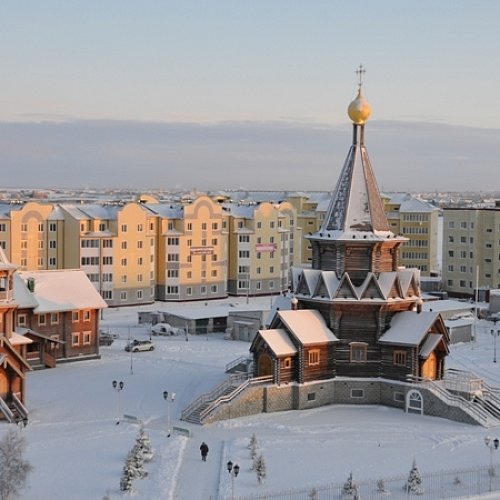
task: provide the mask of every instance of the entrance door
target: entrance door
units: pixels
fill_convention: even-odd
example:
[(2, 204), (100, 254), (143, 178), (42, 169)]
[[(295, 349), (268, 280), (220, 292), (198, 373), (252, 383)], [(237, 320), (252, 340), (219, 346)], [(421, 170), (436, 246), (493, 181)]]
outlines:
[(426, 379), (435, 380), (437, 377), (437, 357), (435, 352), (432, 352), (427, 359), (423, 364), (421, 368), (421, 376)]
[(262, 354), (259, 358), (258, 365), (258, 376), (268, 376), (273, 374), (272, 367), (272, 360), (270, 356), (266, 354)]

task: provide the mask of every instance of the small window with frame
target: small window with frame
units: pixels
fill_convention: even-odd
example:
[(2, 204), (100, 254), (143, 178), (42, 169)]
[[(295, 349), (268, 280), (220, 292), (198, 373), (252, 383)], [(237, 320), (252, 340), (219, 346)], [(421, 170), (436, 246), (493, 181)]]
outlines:
[(72, 314), (72, 322), (78, 322), (79, 320), (79, 311), (73, 311)]
[(291, 368), (292, 362), (292, 358), (290, 357), (288, 357), (283, 359), (283, 368)]
[(405, 367), (407, 363), (407, 351), (397, 350), (393, 352), (393, 364), (394, 366), (398, 366)]
[(311, 366), (315, 366), (320, 364), (320, 350), (318, 349), (313, 349), (308, 352), (308, 365)]
[(361, 342), (351, 342), (350, 345), (350, 361), (359, 363), (367, 361), (367, 352), (368, 344)]

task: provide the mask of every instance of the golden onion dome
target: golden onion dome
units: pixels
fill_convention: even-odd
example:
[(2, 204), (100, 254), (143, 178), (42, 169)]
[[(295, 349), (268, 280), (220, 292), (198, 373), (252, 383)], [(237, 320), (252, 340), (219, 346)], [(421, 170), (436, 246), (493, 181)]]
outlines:
[(348, 115), (355, 125), (363, 125), (369, 118), (371, 114), (371, 108), (370, 104), (366, 101), (362, 95), (360, 87), (357, 97), (349, 104), (348, 109)]

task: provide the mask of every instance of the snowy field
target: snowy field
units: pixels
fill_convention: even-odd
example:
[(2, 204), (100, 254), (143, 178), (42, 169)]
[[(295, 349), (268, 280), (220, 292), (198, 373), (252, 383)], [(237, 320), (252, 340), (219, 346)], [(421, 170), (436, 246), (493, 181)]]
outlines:
[[(155, 351), (130, 354), (123, 350), (128, 337), (149, 339), (149, 327), (137, 323), (137, 308), (105, 310), (102, 325), (121, 335), (110, 347), (101, 347), (102, 360), (61, 364), (55, 369), (29, 372), (27, 405), (31, 412), (28, 426), (21, 430), (27, 442), (26, 456), (34, 468), (22, 496), (24, 500), (90, 500), (123, 498), (119, 485), (124, 460), (138, 433), (139, 425), (129, 418), (116, 425), (118, 415), (126, 415), (142, 420), (156, 454), (147, 466), (148, 478), (134, 481), (133, 499), (217, 500), (230, 498), (233, 486), (235, 497), (256, 493), (345, 482), (350, 472), (358, 480), (407, 475), (415, 458), (421, 472), (488, 466), (491, 454), (484, 444), (484, 436), (500, 437), (500, 428), (486, 429), (431, 417), (405, 414), (401, 411), (379, 406), (329, 406), (313, 410), (265, 414), (222, 422), (203, 427), (179, 422), (181, 410), (198, 396), (211, 389), (225, 378), (224, 367), (229, 362), (248, 353), (249, 343), (225, 340), (219, 335), (180, 337), (153, 337)], [(478, 328), (478, 341), (472, 345), (453, 346), (447, 367), (472, 370), (495, 386), (500, 386), (500, 363), (493, 364), (493, 342), (488, 322), (480, 321)], [(258, 484), (247, 446), (253, 433), (266, 463), (268, 476), (262, 485)], [(240, 465), (240, 473), (231, 486), (225, 463), (229, 460)], [(174, 433), (167, 438), (168, 421), (171, 425), (191, 430), (191, 438)], [(204, 440), (210, 447), (207, 463), (200, 461), (199, 445)], [(175, 401), (167, 404), (163, 397), (164, 390), (177, 393)], [(124, 381), (124, 389), (118, 394), (112, 387), (112, 380)], [(171, 308), (183, 306), (157, 304), (157, 308)], [(0, 432), (6, 432), (9, 424), (0, 424)]]

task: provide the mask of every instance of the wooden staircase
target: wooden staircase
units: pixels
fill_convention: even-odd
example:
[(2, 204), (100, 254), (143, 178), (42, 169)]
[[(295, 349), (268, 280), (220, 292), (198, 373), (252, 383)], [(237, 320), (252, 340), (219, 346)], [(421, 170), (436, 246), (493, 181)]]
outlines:
[(0, 411), (4, 416), (6, 420), (10, 423), (14, 423), (23, 422), (27, 423), (28, 419), (28, 410), (21, 402), (15, 394), (11, 394), (11, 398), (7, 400), (0, 397)]

